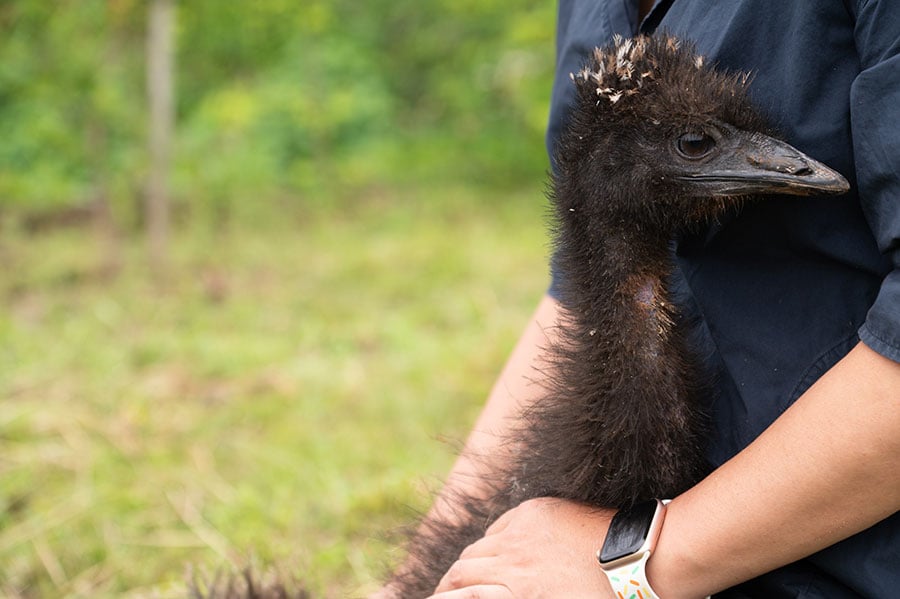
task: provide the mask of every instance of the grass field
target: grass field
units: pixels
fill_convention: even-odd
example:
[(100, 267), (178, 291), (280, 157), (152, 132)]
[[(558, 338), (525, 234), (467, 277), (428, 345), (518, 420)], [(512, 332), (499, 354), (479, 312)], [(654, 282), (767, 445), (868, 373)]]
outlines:
[(139, 240), (119, 241), (116, 273), (109, 270), (109, 248), (89, 230), (62, 230), (31, 237), (5, 230), (0, 245), (0, 595), (13, 598), (78, 597), (182, 597), (187, 567), (209, 572), (253, 563), (298, 576), (324, 597), (359, 597), (372, 589), (385, 564), (398, 558), (395, 529), (423, 507), (453, 458), (454, 441), (463, 437), (503, 360), (546, 285), (547, 246), (541, 189), (490, 196), (459, 189), (426, 196), (410, 193), (385, 201), (231, 225), (221, 231), (181, 230), (173, 241), (171, 266), (165, 282), (150, 280)]

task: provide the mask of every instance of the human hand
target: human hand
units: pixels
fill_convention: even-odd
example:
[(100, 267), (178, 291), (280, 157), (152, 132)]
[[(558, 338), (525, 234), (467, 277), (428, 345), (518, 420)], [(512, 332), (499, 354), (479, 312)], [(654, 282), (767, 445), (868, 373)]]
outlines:
[(483, 538), (466, 548), (444, 576), (431, 599), (460, 599), (589, 598), (613, 598), (612, 590), (595, 557), (614, 512), (556, 498), (540, 498), (527, 501), (505, 513), (488, 529)]

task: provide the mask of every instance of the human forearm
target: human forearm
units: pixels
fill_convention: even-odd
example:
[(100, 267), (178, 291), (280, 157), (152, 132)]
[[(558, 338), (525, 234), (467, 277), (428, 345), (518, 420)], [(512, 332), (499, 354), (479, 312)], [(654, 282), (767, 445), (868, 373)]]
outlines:
[[(469, 436), (463, 451), (456, 461), (430, 511), (416, 535), (430, 535), (433, 522), (459, 523), (458, 498), (462, 495), (471, 497), (488, 496), (491, 469), (503, 464), (512, 454), (509, 431), (523, 409), (539, 396), (541, 386), (535, 382), (537, 369), (540, 368), (542, 352), (549, 342), (556, 325), (558, 303), (546, 295), (539, 304), (492, 389), (484, 407)], [(396, 593), (389, 585), (371, 597), (371, 599), (385, 599), (394, 597)], [(397, 572), (416, 571), (415, 556), (411, 554)]]
[(552, 298), (546, 295), (539, 304), (492, 389), (487, 401), (468, 438), (464, 449), (451, 470), (439, 499), (435, 504), (430, 517), (452, 517), (447, 507), (455, 492), (463, 491), (471, 495), (480, 495), (487, 492), (487, 475), (494, 466), (504, 463), (512, 454), (513, 448), (510, 443), (510, 429), (523, 409), (540, 395), (541, 385), (535, 382), (537, 370), (541, 367), (542, 352), (553, 334), (558, 314), (558, 303)]
[[(790, 562), (832, 544), (885, 518), (900, 507), (900, 485), (896, 484), (900, 460), (900, 367), (860, 345), (821, 379), (748, 448), (670, 504), (659, 542), (648, 564), (648, 577), (660, 597), (670, 599), (705, 596)], [(436, 597), (451, 599), (466, 597), (574, 596), (613, 597), (592, 553), (601, 543), (609, 522), (610, 512), (565, 501), (543, 498), (526, 502), (503, 515), (480, 540), (469, 547), (441, 581)], [(876, 493), (872, 493), (872, 481), (890, 481)]]
[(886, 359), (860, 344), (815, 384), (750, 446), (671, 504), (656, 553), (648, 566), (648, 574), (659, 595), (668, 598), (703, 596), (800, 558), (864, 529), (900, 509), (900, 365)]

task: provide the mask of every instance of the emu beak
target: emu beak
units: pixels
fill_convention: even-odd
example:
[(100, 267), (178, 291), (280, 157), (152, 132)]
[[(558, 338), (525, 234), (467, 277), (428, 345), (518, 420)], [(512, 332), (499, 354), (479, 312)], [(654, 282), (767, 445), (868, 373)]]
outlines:
[(697, 186), (698, 192), (705, 195), (724, 196), (768, 194), (773, 193), (794, 195), (837, 194), (849, 191), (849, 183), (842, 175), (799, 151), (791, 145), (762, 134), (735, 130), (735, 135), (727, 143), (732, 146), (711, 161), (697, 167), (695, 172), (683, 174), (680, 178)]

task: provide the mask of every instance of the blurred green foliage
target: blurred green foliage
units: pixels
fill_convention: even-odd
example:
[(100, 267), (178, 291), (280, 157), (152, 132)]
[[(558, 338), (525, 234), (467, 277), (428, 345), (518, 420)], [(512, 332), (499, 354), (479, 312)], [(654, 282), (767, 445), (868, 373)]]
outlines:
[[(454, 456), (434, 435), (462, 438), (547, 280), (541, 190), (547, 164), (542, 145), (552, 67), (554, 2), (531, 0), (251, 0), (179, 0), (176, 13), (177, 117), (172, 180), (176, 218), (200, 224), (173, 234), (168, 277), (149, 278), (139, 239), (119, 233), (138, 223), (147, 168), (145, 64), (147, 0), (0, 0), (0, 401), (0, 595), (12, 597), (184, 597), (184, 564), (210, 569), (251, 559), (286, 565), (323, 597), (361, 596), (376, 588), (383, 566), (401, 557), (394, 527), (411, 522), (410, 508), (427, 509), (429, 484), (437, 484)], [(117, 227), (59, 227), (37, 235), (18, 223), (101, 203), (110, 207)]]
[[(255, 0), (251, 2), (193, 0), (176, 3), (177, 132), (172, 184), (178, 204), (200, 218), (240, 217), (272, 201), (305, 207), (359, 197), (386, 187), (464, 182), (505, 189), (538, 183), (547, 170), (542, 141), (551, 72), (554, 2), (531, 0), (366, 0)], [(16, 1), (0, 5), (0, 214), (85, 203), (103, 197), (125, 223), (136, 216), (146, 168), (146, 106), (144, 77), (146, 2), (139, 0)]]

